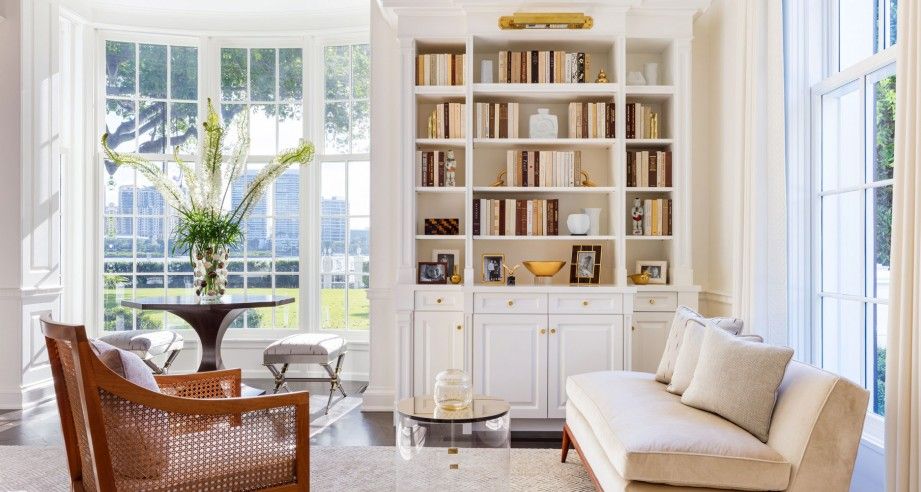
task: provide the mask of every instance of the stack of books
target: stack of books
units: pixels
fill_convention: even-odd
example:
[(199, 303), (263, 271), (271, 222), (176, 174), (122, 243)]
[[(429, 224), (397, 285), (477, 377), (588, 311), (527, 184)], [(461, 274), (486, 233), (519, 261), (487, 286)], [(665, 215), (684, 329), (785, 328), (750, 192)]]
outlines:
[(417, 169), (420, 169), (420, 186), (427, 187), (452, 187), (456, 186), (456, 162), (453, 158), (452, 151), (416, 151), (416, 157)]
[(672, 187), (672, 157), (670, 151), (627, 151), (627, 187)]
[(496, 236), (543, 236), (559, 234), (559, 199), (534, 199), (530, 200), (516, 199), (473, 199), (473, 235)]
[(568, 110), (569, 126), (569, 138), (615, 138), (615, 104), (608, 102), (589, 103), (585, 102), (571, 102)]
[(626, 108), (626, 138), (631, 139), (655, 139), (659, 138), (659, 129), (658, 114), (652, 111), (650, 106), (647, 106), (640, 103), (627, 103)]
[(508, 150), (507, 154), (506, 171), (506, 186), (513, 187), (572, 187), (580, 185), (581, 151), (528, 151)]
[(672, 199), (645, 199), (644, 204), (643, 235), (648, 236), (672, 236)]
[(429, 118), (428, 125), (428, 138), (465, 138), (465, 116), (466, 112), (465, 103), (446, 103), (438, 103)]
[(498, 79), (500, 83), (586, 83), (586, 74), (590, 73), (590, 55), (583, 52), (573, 53), (567, 53), (563, 51), (540, 51), (535, 50), (519, 52), (500, 51), (498, 58)]
[(416, 84), (424, 86), (437, 85), (464, 85), (464, 78), (465, 54), (426, 54), (424, 55), (417, 55), (416, 70)]
[(518, 138), (519, 116), (519, 103), (476, 103), (475, 137), (480, 138)]

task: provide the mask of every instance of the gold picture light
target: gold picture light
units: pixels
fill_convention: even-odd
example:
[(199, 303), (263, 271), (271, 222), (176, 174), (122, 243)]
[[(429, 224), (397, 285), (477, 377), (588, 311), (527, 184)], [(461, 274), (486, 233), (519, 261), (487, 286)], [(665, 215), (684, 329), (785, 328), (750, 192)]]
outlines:
[(593, 27), (593, 18), (582, 13), (539, 13), (517, 12), (510, 16), (503, 16), (499, 18), (499, 27), (502, 29), (589, 29)]

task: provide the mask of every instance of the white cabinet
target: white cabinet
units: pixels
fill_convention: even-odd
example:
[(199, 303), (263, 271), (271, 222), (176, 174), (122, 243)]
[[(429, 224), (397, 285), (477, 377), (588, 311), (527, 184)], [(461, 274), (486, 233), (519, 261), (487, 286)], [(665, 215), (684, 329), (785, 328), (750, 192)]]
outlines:
[(639, 312), (634, 312), (630, 335), (631, 359), (631, 370), (642, 372), (656, 372), (660, 361), (675, 312)]
[(622, 315), (555, 315), (537, 314), (519, 315), (497, 314), (476, 314), (474, 318), (473, 347), (473, 371), (476, 392), (506, 399), (511, 404), (513, 418), (565, 418), (565, 381), (568, 376), (594, 371), (623, 369), (624, 363), (624, 328)]
[(549, 315), (548, 376), (548, 418), (565, 418), (566, 388), (566, 379), (572, 375), (605, 370), (621, 370), (624, 366), (624, 328), (622, 315)]
[(476, 392), (505, 399), (511, 406), (511, 418), (547, 418), (547, 354), (548, 334), (546, 314), (476, 314), (474, 318), (473, 345), (473, 374)]
[(450, 368), (466, 370), (466, 331), (463, 312), (432, 312), (418, 311), (414, 313), (413, 334), (413, 393), (417, 395), (432, 394), (434, 389), (434, 378), (437, 373)]

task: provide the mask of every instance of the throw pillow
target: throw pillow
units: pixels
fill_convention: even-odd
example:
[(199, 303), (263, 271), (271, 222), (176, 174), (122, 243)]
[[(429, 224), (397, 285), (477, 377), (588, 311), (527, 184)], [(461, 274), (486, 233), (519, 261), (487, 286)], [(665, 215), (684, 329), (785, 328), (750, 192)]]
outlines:
[(690, 384), (681, 397), (681, 402), (689, 406), (717, 414), (746, 430), (763, 442), (767, 442), (777, 391), (785, 373), (786, 367), (793, 355), (793, 349), (742, 340), (714, 327), (707, 327), (703, 340), (697, 366)]
[(136, 385), (152, 391), (159, 392), (159, 387), (150, 369), (139, 356), (131, 352), (119, 349), (105, 342), (93, 339), (90, 343), (92, 349), (101, 362), (118, 375)]
[[(670, 382), (666, 389), (669, 392), (681, 396), (690, 384), (697, 366), (701, 348), (706, 331), (706, 326), (693, 319), (688, 322), (676, 361), (674, 371)], [(737, 339), (755, 342), (763, 342), (762, 338), (757, 335), (738, 335)]]
[(695, 320), (700, 324), (711, 323), (735, 335), (741, 332), (744, 323), (740, 319), (723, 317), (705, 318), (695, 311), (685, 306), (680, 306), (677, 310), (666, 341), (666, 345), (656, 373), (655, 379), (661, 383), (670, 384), (679, 350), (684, 336), (684, 331), (690, 320)]

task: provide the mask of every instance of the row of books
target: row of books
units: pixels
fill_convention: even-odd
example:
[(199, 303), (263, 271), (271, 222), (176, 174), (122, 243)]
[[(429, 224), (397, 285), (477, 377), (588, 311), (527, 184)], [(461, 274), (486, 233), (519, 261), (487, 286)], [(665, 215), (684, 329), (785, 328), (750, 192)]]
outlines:
[(465, 103), (445, 103), (436, 104), (434, 109), (428, 120), (428, 138), (465, 138), (466, 116), (466, 107)]
[(652, 107), (639, 103), (627, 103), (626, 108), (626, 138), (631, 139), (654, 139), (659, 138), (659, 129), (658, 114), (652, 111)]
[(473, 236), (554, 236), (559, 234), (559, 199), (473, 199)]
[(519, 116), (519, 103), (476, 103), (475, 136), (478, 138), (518, 138)]
[(672, 187), (672, 156), (670, 151), (627, 151), (627, 187)]
[(453, 187), (457, 186), (456, 179), (456, 169), (457, 165), (453, 150), (445, 151), (416, 151), (416, 161), (417, 167), (420, 171), (420, 186), (431, 187)]
[(643, 235), (648, 236), (672, 236), (672, 199), (644, 199), (643, 204), (644, 215), (643, 218)]
[(515, 187), (572, 187), (581, 185), (580, 173), (581, 169), (581, 151), (530, 151), (508, 150), (506, 162), (506, 186)]
[(568, 53), (564, 51), (500, 51), (498, 57), (498, 83), (586, 83), (586, 73), (590, 74), (590, 55), (583, 52), (573, 53)]
[(425, 86), (432, 85), (464, 85), (465, 54), (425, 54), (421, 55), (417, 55), (416, 66), (416, 84)]
[(595, 103), (583, 102), (571, 102), (568, 107), (569, 127), (569, 138), (615, 138), (615, 104), (610, 102), (599, 102)]

